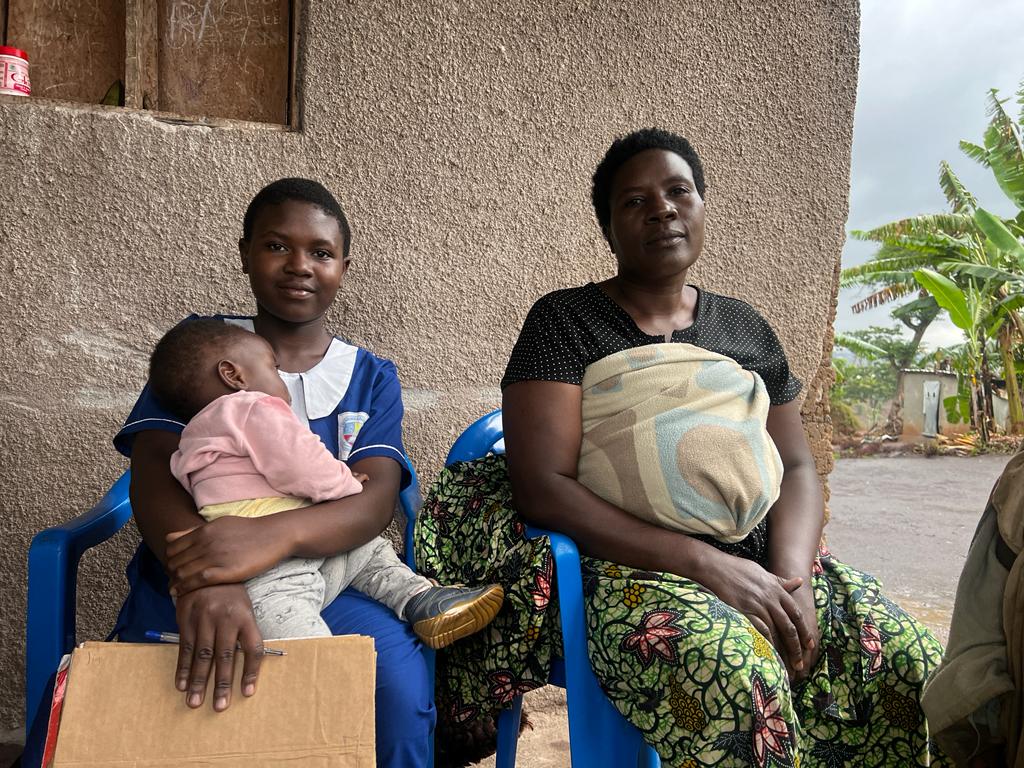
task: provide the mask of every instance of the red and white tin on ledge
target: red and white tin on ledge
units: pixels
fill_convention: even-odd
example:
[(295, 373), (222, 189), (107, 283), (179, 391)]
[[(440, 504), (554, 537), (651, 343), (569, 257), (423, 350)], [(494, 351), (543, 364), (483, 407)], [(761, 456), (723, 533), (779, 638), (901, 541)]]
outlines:
[(17, 48), (6, 46), (0, 46), (0, 94), (27, 96), (32, 92), (29, 78), (29, 71), (28, 54)]

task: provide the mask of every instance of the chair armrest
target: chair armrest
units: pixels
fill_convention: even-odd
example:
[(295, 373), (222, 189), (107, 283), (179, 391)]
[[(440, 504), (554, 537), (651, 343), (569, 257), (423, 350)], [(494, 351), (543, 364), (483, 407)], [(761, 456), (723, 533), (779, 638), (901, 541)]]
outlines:
[(120, 530), (132, 514), (129, 498), (130, 472), (125, 472), (92, 509), (62, 524), (40, 531), (33, 539), (30, 549), (30, 557), (33, 550), (39, 548), (44, 551), (62, 543), (75, 548), (79, 554), (107, 540)]
[(418, 477), (411, 463), (407, 461), (409, 471), (411, 476), (409, 485), (399, 493), (399, 506), (405, 517), (404, 544), (404, 562), (412, 570), (416, 572), (414, 548), (414, 535), (416, 519), (422, 504), (422, 498), (419, 488)]
[[(565, 687), (569, 711), (570, 742), (582, 733), (591, 742), (596, 754), (611, 756), (611, 764), (659, 766), (660, 762), (652, 749), (642, 750), (642, 738), (636, 730), (627, 725), (600, 687), (600, 683), (590, 664), (588, 648), (580, 556), (574, 541), (566, 535), (528, 526), (526, 534), (528, 538), (549, 537), (554, 560), (563, 642), (563, 660), (553, 659), (549, 682)], [(634, 763), (642, 751), (643, 763)], [(598, 733), (590, 731), (596, 726)]]
[(553, 559), (564, 648), (582, 649), (581, 653), (565, 653), (564, 671), (558, 669), (558, 676), (563, 675), (571, 684), (580, 686), (579, 690), (593, 691), (596, 681), (592, 675), (587, 652), (587, 634), (583, 598), (581, 564), (577, 546), (569, 536), (528, 525), (525, 534), (530, 539), (547, 536), (550, 542)]
[(30, 731), (34, 731), (36, 719), (41, 718), (45, 721), (49, 706), (44, 697), (62, 656), (73, 648), (76, 642), (76, 592), (78, 562), (86, 550), (110, 538), (125, 524), (132, 514), (129, 498), (130, 475), (126, 471), (91, 510), (63, 524), (40, 531), (33, 539), (28, 552), (28, 597), (26, 631), (26, 722)]

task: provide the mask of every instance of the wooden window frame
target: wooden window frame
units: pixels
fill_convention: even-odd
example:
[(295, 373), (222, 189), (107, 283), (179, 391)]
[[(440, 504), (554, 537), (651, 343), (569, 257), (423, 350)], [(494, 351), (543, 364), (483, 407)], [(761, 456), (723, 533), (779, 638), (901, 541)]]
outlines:
[[(301, 30), (304, 26), (306, 5), (305, 0), (288, 0), (288, 31), (289, 51), (288, 58), (286, 123), (257, 121), (211, 115), (192, 115), (148, 107), (147, 93), (156, 93), (158, 86), (158, 0), (125, 0), (126, 7), (125, 26), (124, 106), (112, 106), (62, 99), (28, 97), (34, 102), (88, 109), (113, 110), (150, 116), (163, 122), (212, 127), (237, 127), (293, 131), (301, 130), (300, 89), (297, 82), (300, 57)], [(9, 0), (0, 0), (0, 45), (7, 41)], [(25, 97), (0, 95), (0, 103), (21, 103), (26, 101)]]

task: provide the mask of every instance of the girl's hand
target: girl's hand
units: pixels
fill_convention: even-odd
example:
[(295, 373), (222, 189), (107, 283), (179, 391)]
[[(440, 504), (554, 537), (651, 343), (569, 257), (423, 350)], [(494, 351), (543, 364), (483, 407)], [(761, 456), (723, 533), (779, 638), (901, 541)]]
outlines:
[(255, 692), (260, 665), (264, 655), (263, 641), (253, 615), (251, 603), (244, 587), (238, 583), (201, 588), (183, 595), (177, 600), (176, 611), (180, 638), (175, 683), (178, 690), (186, 693), (186, 704), (192, 708), (202, 707), (212, 667), (214, 680), (213, 710), (222, 711), (230, 706), (237, 647), (243, 652), (243, 670), (240, 685), (243, 696), (252, 696)]
[(771, 573), (753, 561), (723, 554), (719, 566), (702, 577), (699, 582), (711, 590), (718, 598), (746, 616), (753, 626), (773, 644), (792, 675), (806, 675), (810, 668), (807, 664), (806, 655), (818, 646), (816, 617), (813, 608), (813, 594), (809, 607), (805, 596), (790, 594), (800, 591), (805, 581), (801, 578), (784, 579)]
[(278, 530), (270, 523), (274, 517), (246, 518), (226, 516), (185, 531), (173, 532), (166, 536), (167, 571), (169, 575), (172, 595), (178, 598), (194, 590), (215, 585), (238, 584), (264, 572), (291, 555), (287, 538), (274, 532)]

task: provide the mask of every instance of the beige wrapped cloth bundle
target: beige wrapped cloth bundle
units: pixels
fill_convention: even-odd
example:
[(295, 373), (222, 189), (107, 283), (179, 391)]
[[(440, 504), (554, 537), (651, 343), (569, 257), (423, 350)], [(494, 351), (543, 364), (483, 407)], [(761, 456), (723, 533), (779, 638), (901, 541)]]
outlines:
[(744, 369), (731, 358), (688, 344), (666, 343), (633, 348), (606, 357), (588, 366), (584, 374), (582, 412), (583, 436), (578, 468), (578, 481), (605, 500), (642, 519), (684, 533), (710, 535), (724, 542), (741, 541), (765, 516), (778, 497), (783, 469), (780, 456), (765, 426), (770, 400), (760, 376)]

